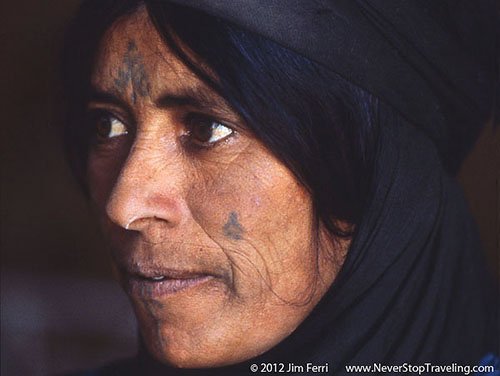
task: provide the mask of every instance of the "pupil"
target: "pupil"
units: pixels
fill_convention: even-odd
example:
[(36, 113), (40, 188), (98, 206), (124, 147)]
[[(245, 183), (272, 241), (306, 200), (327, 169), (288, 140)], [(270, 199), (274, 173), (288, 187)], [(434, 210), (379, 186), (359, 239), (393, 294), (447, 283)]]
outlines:
[(109, 133), (110, 133), (111, 123), (108, 117), (101, 116), (98, 120), (96, 126), (96, 131), (98, 136), (104, 138), (108, 137)]
[(192, 130), (192, 134), (195, 139), (201, 142), (208, 142), (212, 136), (212, 123), (210, 122), (205, 122), (201, 123)]

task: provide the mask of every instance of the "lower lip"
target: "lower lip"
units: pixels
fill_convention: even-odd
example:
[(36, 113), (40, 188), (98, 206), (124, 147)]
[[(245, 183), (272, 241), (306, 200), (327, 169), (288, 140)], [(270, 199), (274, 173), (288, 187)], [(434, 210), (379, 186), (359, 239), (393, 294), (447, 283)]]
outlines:
[(145, 279), (141, 279), (133, 278), (128, 281), (128, 285), (131, 295), (140, 297), (152, 299), (172, 295), (177, 293), (200, 285), (213, 278), (212, 276), (205, 275), (201, 276), (197, 276), (192, 278), (178, 279), (165, 279), (160, 281), (156, 281)]

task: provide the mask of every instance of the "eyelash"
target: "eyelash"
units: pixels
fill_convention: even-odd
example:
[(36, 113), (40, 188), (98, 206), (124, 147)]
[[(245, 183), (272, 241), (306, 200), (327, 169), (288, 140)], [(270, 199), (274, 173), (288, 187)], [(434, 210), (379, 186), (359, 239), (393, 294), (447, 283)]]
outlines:
[[(181, 119), (186, 132), (182, 137), (182, 141), (185, 146), (195, 150), (210, 149), (218, 145), (232, 137), (236, 132), (232, 127), (218, 120), (211, 116), (194, 112), (190, 112), (183, 116)], [(128, 125), (112, 112), (106, 110), (98, 109), (90, 111), (87, 121), (89, 124), (92, 137), (95, 145), (100, 146), (112, 145), (122, 137), (130, 134), (133, 130)], [(106, 121), (109, 128), (106, 133), (113, 133), (113, 126), (124, 128), (117, 131), (123, 134), (107, 135), (99, 134), (98, 126), (101, 121)], [(194, 137), (199, 136), (206, 138), (209, 134), (203, 134), (204, 131), (209, 131), (210, 138), (214, 137), (214, 132), (219, 128), (219, 138), (214, 141), (200, 141)], [(210, 127), (210, 129), (203, 129), (203, 127)]]
[[(198, 113), (187, 113), (183, 119), (183, 123), (188, 133), (183, 138), (185, 144), (195, 149), (210, 149), (226, 141), (235, 134), (235, 130), (229, 125), (210, 116)], [(211, 131), (210, 138), (214, 137), (214, 124), (219, 128), (224, 128), (219, 130), (219, 138), (216, 140), (211, 142), (207, 141), (200, 141), (195, 139), (195, 131), (203, 131), (202, 127), (210, 127), (209, 131)]]
[[(90, 135), (90, 139), (94, 146), (101, 146), (112, 145), (122, 136), (128, 135), (130, 132), (130, 128), (126, 122), (122, 121), (120, 117), (109, 111), (99, 109), (89, 111), (86, 120)], [(99, 126), (105, 122), (107, 122), (106, 126), (110, 129), (106, 130), (100, 129), (108, 133), (108, 135), (103, 135), (99, 130)], [(113, 134), (117, 129), (113, 129), (117, 127), (119, 132), (124, 132), (121, 134)]]

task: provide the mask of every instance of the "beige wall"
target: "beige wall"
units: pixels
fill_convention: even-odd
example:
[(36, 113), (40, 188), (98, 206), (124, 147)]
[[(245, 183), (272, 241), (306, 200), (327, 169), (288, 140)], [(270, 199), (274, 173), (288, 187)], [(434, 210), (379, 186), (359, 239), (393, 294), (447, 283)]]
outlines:
[(499, 277), (500, 259), (500, 122), (500, 109), (496, 126), (491, 122), (483, 131), (474, 148), (464, 163), (458, 177), (468, 201), (470, 209), (478, 225), (482, 241), (491, 270)]

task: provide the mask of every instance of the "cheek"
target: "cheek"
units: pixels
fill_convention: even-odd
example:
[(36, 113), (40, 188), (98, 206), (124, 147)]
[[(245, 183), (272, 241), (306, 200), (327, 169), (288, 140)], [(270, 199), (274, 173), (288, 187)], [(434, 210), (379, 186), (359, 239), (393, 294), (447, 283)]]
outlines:
[(256, 156), (246, 155), (235, 160), (220, 173), (211, 177), (203, 187), (193, 187), (189, 201), (194, 219), (213, 240), (217, 242), (233, 265), (235, 288), (237, 295), (247, 297), (265, 294), (273, 295), (278, 292), (285, 299), (294, 300), (304, 290), (300, 286), (308, 285), (314, 270), (315, 252), (311, 249), (312, 211), (311, 200), (307, 193), (297, 182), (292, 173), (268, 154), (264, 159), (258, 152)]

